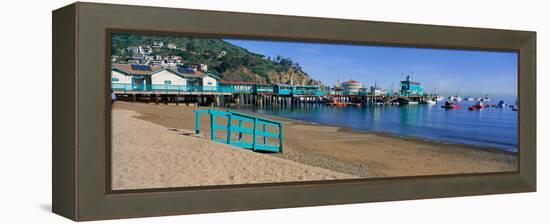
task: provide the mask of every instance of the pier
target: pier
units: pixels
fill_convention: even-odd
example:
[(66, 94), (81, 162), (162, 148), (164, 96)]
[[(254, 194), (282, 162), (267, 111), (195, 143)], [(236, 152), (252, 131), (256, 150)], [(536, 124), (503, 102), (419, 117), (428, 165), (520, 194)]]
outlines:
[(414, 82), (408, 75), (406, 80), (401, 81), (401, 88), (399, 92), (388, 92), (374, 85), (370, 90), (366, 88), (358, 81), (350, 80), (331, 88), (314, 85), (309, 85), (277, 84), (224, 80), (213, 73), (190, 70), (185, 70), (141, 65), (113, 64), (111, 82), (112, 93), (120, 100), (135, 102), (144, 102), (184, 104), (189, 104), (205, 106), (254, 105), (264, 106), (265, 105), (286, 106), (308, 104), (326, 104), (338, 106), (359, 105), (388, 105), (405, 104), (436, 99), (436, 94), (425, 94), (419, 82)]
[(307, 91), (294, 90), (281, 92), (274, 90), (257, 91), (256, 87), (251, 90), (240, 90), (237, 88), (229, 86), (220, 86), (216, 88), (205, 89), (200, 87), (189, 87), (181, 86), (176, 88), (168, 88), (141, 90), (137, 89), (131, 90), (112, 88), (113, 92), (117, 97), (118, 100), (137, 102), (147, 102), (162, 103), (166, 104), (171, 103), (178, 105), (181, 103), (186, 104), (193, 104), (205, 106), (251, 105), (255, 105), (259, 106), (266, 105), (286, 106), (306, 104), (329, 104), (334, 103), (372, 105), (385, 105), (406, 104), (410, 102), (421, 102), (428, 99), (434, 100), (437, 95), (418, 95), (404, 96), (387, 94), (385, 95), (373, 95), (361, 92), (355, 93), (338, 93), (336, 94), (319, 90)]

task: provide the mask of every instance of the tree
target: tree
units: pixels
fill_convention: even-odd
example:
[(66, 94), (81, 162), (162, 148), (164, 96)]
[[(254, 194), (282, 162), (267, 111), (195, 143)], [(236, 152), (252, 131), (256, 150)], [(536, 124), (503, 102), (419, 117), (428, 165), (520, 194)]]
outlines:
[(301, 70), (302, 69), (298, 62), (295, 62), (293, 67), (297, 70)]
[(195, 52), (198, 50), (196, 46), (191, 42), (189, 42), (185, 45), (186, 51), (190, 51)]

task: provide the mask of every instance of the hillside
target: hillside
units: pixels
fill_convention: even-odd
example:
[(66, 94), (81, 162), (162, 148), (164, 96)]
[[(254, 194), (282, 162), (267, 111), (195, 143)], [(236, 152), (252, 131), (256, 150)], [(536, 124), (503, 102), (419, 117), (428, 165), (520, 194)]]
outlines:
[[(197, 64), (199, 63), (208, 65), (208, 71), (214, 73), (225, 80), (248, 81), (252, 81), (262, 83), (288, 83), (292, 78), (293, 84), (308, 85), (319, 85), (321, 82), (314, 80), (306, 73), (301, 68), (298, 63), (293, 62), (291, 59), (280, 56), (273, 59), (257, 53), (251, 52), (241, 47), (232, 44), (220, 39), (194, 38), (159, 36), (148, 36), (124, 34), (115, 34), (112, 38), (112, 55), (119, 58), (117, 63), (124, 63), (131, 59), (134, 54), (125, 50), (130, 46), (152, 46), (156, 42), (164, 42), (164, 47), (155, 47), (149, 55), (154, 56), (158, 55), (163, 56), (181, 56), (183, 64)], [(175, 45), (175, 49), (166, 47), (168, 43)]]

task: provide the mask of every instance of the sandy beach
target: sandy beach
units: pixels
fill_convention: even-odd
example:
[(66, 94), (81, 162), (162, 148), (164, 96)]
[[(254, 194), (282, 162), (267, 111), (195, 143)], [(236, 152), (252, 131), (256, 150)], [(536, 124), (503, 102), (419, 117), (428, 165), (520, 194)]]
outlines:
[(288, 182), (314, 180), (323, 180), (357, 178), (354, 176), (307, 165), (300, 163), (250, 151), (219, 143), (215, 143), (202, 136), (196, 136), (192, 130), (180, 130), (169, 128), (136, 118), (139, 114), (134, 111), (115, 109), (113, 113), (113, 134), (112, 161), (113, 175), (112, 186), (114, 190), (127, 189), (174, 187), (237, 184), (276, 182)]
[[(338, 127), (324, 126), (286, 119), (272, 118), (284, 122), (284, 154), (269, 154), (257, 153), (219, 143), (215, 143), (206, 138), (194, 136), (195, 116), (193, 112), (197, 107), (181, 105), (160, 105), (140, 103), (116, 102), (113, 107), (113, 189), (127, 189), (257, 183), (380, 177), (496, 172), (517, 171), (517, 155), (492, 149), (464, 145), (439, 143), (412, 138), (406, 138), (378, 133), (360, 132)], [(209, 121), (205, 116), (201, 118), (203, 127), (208, 127)], [(204, 128), (202, 134), (208, 137), (208, 130)]]

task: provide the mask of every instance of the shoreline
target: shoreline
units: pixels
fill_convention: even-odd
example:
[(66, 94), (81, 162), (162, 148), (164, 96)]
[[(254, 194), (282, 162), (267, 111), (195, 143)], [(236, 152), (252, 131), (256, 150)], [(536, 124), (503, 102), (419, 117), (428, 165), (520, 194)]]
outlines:
[[(378, 177), (420, 176), (429, 175), (477, 173), (517, 171), (517, 154), (499, 149), (452, 143), (444, 143), (413, 137), (395, 135), (390, 133), (372, 131), (354, 130), (344, 127), (326, 125), (310, 122), (255, 113), (245, 112), (284, 122), (284, 151), (280, 154), (267, 154), (268, 156), (277, 157), (307, 165), (322, 168), (363, 178)], [(169, 128), (194, 130), (195, 120), (193, 110), (209, 108), (182, 105), (178, 106), (172, 105), (122, 102), (118, 102), (112, 107), (136, 111), (140, 114), (137, 118)], [(208, 127), (209, 121), (204, 115), (200, 121), (205, 123), (204, 127)], [(222, 110), (235, 108), (215, 108)], [(206, 135), (209, 130), (203, 130)]]
[(339, 128), (339, 131), (344, 132), (357, 133), (372, 134), (392, 138), (397, 138), (409, 141), (416, 141), (424, 143), (444, 144), (444, 145), (464, 147), (472, 147), (476, 149), (493, 153), (501, 153), (506, 155), (510, 155), (517, 156), (519, 152), (515, 151), (510, 151), (502, 148), (486, 146), (478, 146), (470, 144), (462, 143), (447, 142), (440, 140), (425, 138), (417, 136), (409, 136), (396, 134), (396, 133), (380, 131), (370, 130), (365, 130), (353, 129), (345, 126), (324, 124), (296, 119), (258, 113), (238, 109), (229, 107), (219, 107), (226, 109), (235, 110), (242, 113), (258, 116), (262, 116), (270, 119), (279, 121), (284, 122), (289, 122), (300, 123), (306, 125), (319, 126), (323, 126)]

